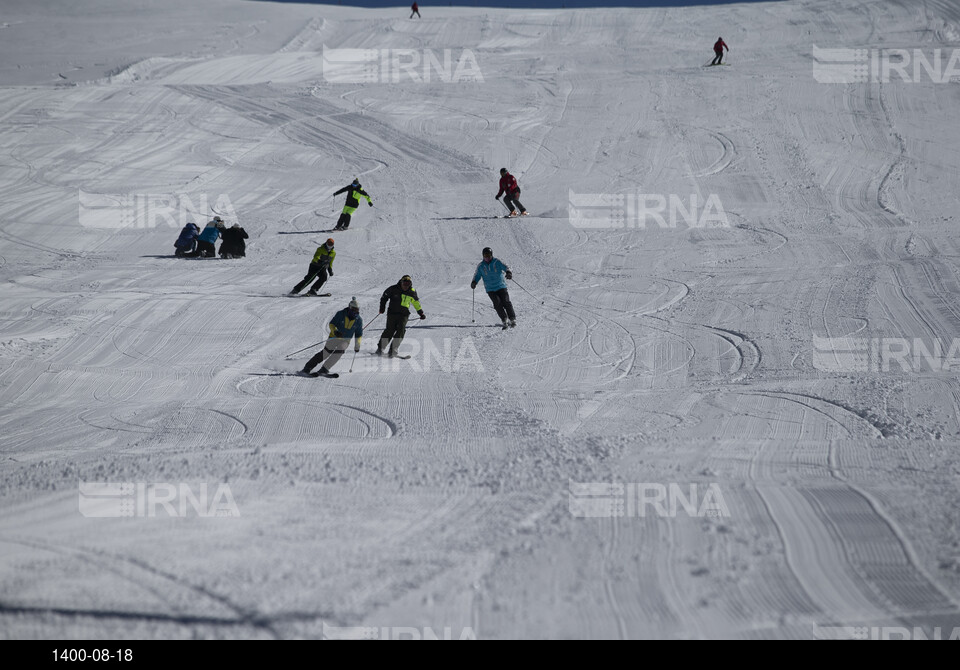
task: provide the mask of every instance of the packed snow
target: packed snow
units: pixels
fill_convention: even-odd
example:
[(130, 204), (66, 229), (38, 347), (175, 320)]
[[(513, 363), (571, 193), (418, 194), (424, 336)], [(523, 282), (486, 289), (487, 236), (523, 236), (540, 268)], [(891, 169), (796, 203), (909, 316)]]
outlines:
[[(372, 9), (243, 1), (6, 2), (0, 32), (0, 324), (0, 637), (33, 639), (320, 638), (771, 638), (957, 636), (960, 629), (960, 348), (960, 249), (955, 208), (960, 156), (959, 0), (823, 0), (650, 8), (512, 9), (420, 6)], [(173, 244), (187, 220), (203, 227), (216, 213), (249, 232), (245, 258), (173, 258)], [(411, 318), (398, 360), (371, 356), (381, 330), (380, 295), (409, 273), (427, 319)], [(359, 354), (350, 347), (325, 380), (295, 374), (326, 340), (328, 321), (355, 296), (366, 328)], [(509, 267), (518, 327), (504, 330), (483, 288), (469, 285), (487, 245)], [(333, 236), (338, 253), (323, 297), (289, 299), (319, 244)], [(501, 166), (517, 177), (529, 216), (512, 220), (494, 198)], [(331, 233), (345, 198), (330, 195), (357, 177), (374, 202), (361, 202), (348, 231)], [(722, 67), (708, 67), (719, 34), (730, 47)], [(850, 64), (862, 68), (846, 83), (822, 81)]]

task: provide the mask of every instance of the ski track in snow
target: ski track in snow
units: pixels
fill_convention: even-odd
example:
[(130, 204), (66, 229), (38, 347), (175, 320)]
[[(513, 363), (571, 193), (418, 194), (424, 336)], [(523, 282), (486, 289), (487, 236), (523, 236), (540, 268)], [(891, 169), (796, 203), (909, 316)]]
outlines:
[[(818, 84), (811, 73), (813, 43), (822, 48), (951, 47), (960, 37), (960, 5), (956, 1), (824, 3), (819, 0), (695, 8), (736, 46), (731, 68), (703, 68), (689, 44), (708, 44), (685, 8), (546, 10), (425, 9), (424, 21), (353, 8), (226, 2), (216, 35), (201, 34), (204, 10), (176, 0), (172, 9), (141, 6), (118, 24), (73, 26), (64, 42), (61, 19), (19, 8), (8, 24), (39, 44), (57, 37), (73, 69), (5, 45), (0, 120), (2, 331), (0, 338), (0, 623), (14, 638), (320, 638), (328, 626), (472, 627), (479, 638), (808, 638), (818, 625), (957, 626), (960, 575), (955, 557), (960, 381), (939, 369), (865, 373), (820, 366), (813, 338), (941, 339), (945, 354), (960, 326), (960, 250), (951, 198), (959, 172), (953, 83)], [(78, 513), (78, 481), (230, 484), (239, 518), (89, 518)], [(163, 218), (110, 228), (107, 205), (130, 193), (188, 195), (190, 221), (235, 215), (250, 235), (246, 259), (187, 262), (170, 255), (180, 224)], [(471, 48), (485, 81), (336, 83), (322, 76), (324, 49), (444, 49)], [(730, 517), (643, 514), (580, 519), (571, 512), (570, 485), (581, 482), (719, 485)], [(685, 205), (718, 196), (726, 225), (663, 225), (651, 217), (617, 228), (574, 228), (566, 210), (573, 194), (676, 195)], [(405, 274), (412, 274), (428, 319), (409, 322), (401, 361), (369, 356), (385, 324), (373, 319), (381, 293)], [(355, 295), (367, 319), (361, 355), (347, 350), (330, 380), (294, 374), (322, 346), (328, 319)], [(486, 294), (468, 287), (485, 245), (513, 268), (518, 328), (502, 331)], [(338, 257), (323, 300), (284, 301), (318, 244), (335, 234)], [(531, 218), (504, 220), (493, 197), (501, 165), (517, 175)], [(359, 208), (348, 232), (328, 233), (344, 202), (330, 193), (360, 177), (377, 206)]]

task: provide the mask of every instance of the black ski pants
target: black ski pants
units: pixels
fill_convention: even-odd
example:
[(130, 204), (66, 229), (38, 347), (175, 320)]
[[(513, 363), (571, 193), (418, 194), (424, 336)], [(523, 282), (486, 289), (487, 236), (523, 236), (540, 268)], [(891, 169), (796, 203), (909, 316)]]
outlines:
[(316, 281), (310, 290), (316, 292), (324, 284), (328, 277), (326, 264), (320, 264), (311, 262), (309, 268), (308, 272), (300, 283), (295, 286), (292, 292), (298, 293), (316, 277)]
[(406, 326), (409, 318), (409, 312), (404, 313), (388, 312), (387, 315), (386, 326), (382, 334), (378, 344), (378, 349), (383, 353), (390, 344), (390, 352), (395, 354), (405, 335)]
[(196, 250), (186, 255), (186, 257), (214, 257), (216, 256), (214, 243), (200, 240), (198, 240)]
[(336, 224), (335, 229), (348, 229), (351, 219), (351, 215), (346, 212), (342, 212)]
[(502, 319), (507, 318), (514, 320), (516, 317), (513, 306), (506, 288), (495, 291), (490, 291), (488, 294), (498, 315)]
[(526, 211), (523, 205), (519, 202), (520, 188), (512, 194), (504, 194), (504, 202), (511, 211), (519, 209), (520, 213)]

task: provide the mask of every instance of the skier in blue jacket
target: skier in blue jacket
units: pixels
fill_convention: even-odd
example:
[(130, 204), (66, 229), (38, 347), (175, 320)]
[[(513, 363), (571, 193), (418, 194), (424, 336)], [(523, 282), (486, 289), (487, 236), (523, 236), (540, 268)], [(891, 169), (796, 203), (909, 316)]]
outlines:
[(491, 250), (488, 246), (482, 250), (483, 261), (478, 265), (470, 288), (475, 289), (478, 283), (482, 279), (484, 283), (484, 287), (490, 298), (498, 315), (501, 319), (503, 328), (507, 329), (509, 317), (509, 327), (516, 327), (516, 316), (507, 288), (506, 280), (512, 279), (512, 273), (508, 266), (498, 259), (494, 258)]
[[(359, 304), (354, 296), (346, 309), (339, 310), (329, 323), (329, 337), (322, 350), (312, 357), (303, 368), (302, 374), (316, 377), (320, 376), (334, 378), (338, 377), (338, 374), (330, 372), (330, 368), (337, 362), (345, 351), (351, 339), (355, 337), (355, 351), (359, 353), (363, 331), (363, 323), (362, 318), (359, 314)], [(324, 363), (318, 373), (310, 372), (315, 366)]]
[(215, 257), (216, 253), (215, 248), (215, 242), (219, 239), (221, 232), (225, 229), (225, 225), (221, 217), (215, 216), (205, 227), (197, 239), (197, 250), (187, 255), (190, 257)]

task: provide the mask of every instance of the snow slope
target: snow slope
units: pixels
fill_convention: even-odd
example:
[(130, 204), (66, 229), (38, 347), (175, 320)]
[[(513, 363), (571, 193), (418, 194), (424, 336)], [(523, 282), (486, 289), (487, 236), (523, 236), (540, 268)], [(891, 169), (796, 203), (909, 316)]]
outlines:
[[(403, 11), (216, 0), (204, 3), (97, 0), (74, 9), (53, 2), (12, 4), (0, 29), (0, 276), (0, 632), (8, 638), (319, 638), (329, 626), (469, 630), (479, 638), (811, 638), (818, 626), (960, 627), (959, 493), (960, 387), (954, 374), (830, 372), (814, 367), (814, 337), (954, 338), (959, 332), (955, 188), (960, 166), (957, 83), (820, 84), (812, 76), (812, 47), (953, 49), (960, 37), (960, 3), (814, 0), (687, 8), (560, 10), (433, 9), (412, 23)], [(337, 381), (290, 377), (317, 348), (286, 356), (325, 337), (326, 321), (355, 294), (369, 324), (382, 290), (409, 272), (429, 318), (408, 329), (409, 362), (387, 365), (365, 354), (341, 359)], [(80, 195), (186, 194), (201, 224), (219, 199), (251, 235), (245, 260), (169, 259), (178, 229), (165, 225), (111, 229), (79, 200)], [(713, 228), (584, 229), (566, 219), (570, 192), (718, 195), (731, 225)], [(484, 81), (345, 84), (326, 81), (317, 65), (323, 48), (472, 50)], [(96, 518), (77, 511), (79, 482), (228, 484), (240, 516)], [(661, 515), (579, 518), (571, 512), (571, 490), (586, 482), (718, 485), (730, 516)], [(360, 207), (349, 232), (335, 234), (338, 253), (328, 299), (285, 300), (343, 203), (327, 196), (359, 175), (377, 208)], [(503, 333), (482, 291), (472, 313), (469, 280), (484, 245), (514, 268), (519, 328)], [(497, 168), (517, 174), (531, 218), (494, 221)], [(718, 31), (731, 46), (728, 68), (703, 68)], [(383, 318), (369, 328), (363, 347), (372, 351)]]

